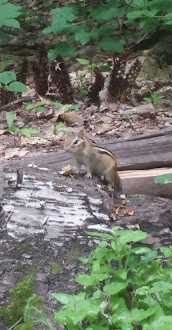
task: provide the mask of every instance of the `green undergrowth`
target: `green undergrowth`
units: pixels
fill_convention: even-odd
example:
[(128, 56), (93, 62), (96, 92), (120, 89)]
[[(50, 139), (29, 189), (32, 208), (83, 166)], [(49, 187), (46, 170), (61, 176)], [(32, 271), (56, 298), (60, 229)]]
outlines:
[[(26, 303), (26, 298), (30, 291), (24, 291), (24, 300), (22, 297), (23, 293), (20, 287), (23, 288), (22, 284), (13, 290), (13, 305), (20, 306), (19, 313), (12, 319), (13, 309), (10, 309), (10, 304), (4, 310), (6, 316), (10, 317), (11, 323), (23, 316), (21, 321), (15, 328), (16, 330), (37, 329), (52, 330), (57, 328), (53, 324), (63, 325), (65, 329), (72, 330), (110, 330), (114, 329), (123, 330), (167, 330), (171, 329), (172, 319), (172, 250), (167, 247), (163, 247), (156, 249), (148, 247), (144, 244), (144, 240), (148, 235), (143, 231), (119, 230), (116, 226), (108, 233), (86, 232), (88, 235), (96, 237), (100, 240), (98, 247), (93, 250), (88, 258), (83, 257), (79, 260), (86, 266), (87, 272), (80, 273), (76, 277), (76, 287), (79, 283), (81, 289), (78, 294), (52, 293), (52, 297), (57, 300), (61, 307), (55, 314), (53, 319), (49, 319), (41, 308), (35, 307), (35, 303), (37, 298), (35, 295), (30, 296)], [(19, 305), (22, 299), (24, 306)], [(1, 315), (4, 316), (1, 308)]]

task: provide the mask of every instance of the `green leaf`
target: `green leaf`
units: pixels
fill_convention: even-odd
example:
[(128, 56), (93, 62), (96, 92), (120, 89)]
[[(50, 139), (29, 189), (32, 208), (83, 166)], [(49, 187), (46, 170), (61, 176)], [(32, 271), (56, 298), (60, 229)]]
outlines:
[(76, 282), (82, 285), (87, 287), (88, 286), (92, 286), (97, 284), (98, 282), (98, 281), (95, 276), (90, 275), (80, 274), (81, 275), (77, 275), (76, 278)]
[(76, 58), (77, 62), (78, 62), (83, 65), (89, 65), (90, 63), (91, 62), (87, 59), (83, 58)]
[(87, 235), (92, 236), (101, 237), (105, 239), (113, 240), (114, 238), (112, 235), (104, 233), (92, 232), (88, 231), (84, 231)]
[(70, 105), (64, 105), (64, 107), (66, 107), (65, 111), (74, 110), (79, 109), (81, 105), (77, 104), (72, 104)]
[(109, 284), (107, 284), (103, 287), (103, 291), (107, 294), (110, 295), (114, 295), (123, 290), (127, 287), (128, 283), (129, 282), (115, 282), (115, 281)]
[(155, 183), (166, 184), (172, 182), (172, 173), (170, 173), (161, 175), (155, 177), (154, 180)]
[(165, 305), (166, 306), (172, 308), (172, 298), (171, 289), (170, 292), (167, 292), (163, 293), (161, 297), (162, 297), (163, 302)]
[(161, 247), (160, 250), (164, 255), (166, 257), (171, 257), (172, 255), (172, 249), (167, 247)]
[(123, 48), (123, 45), (119, 38), (114, 36), (115, 37), (111, 37), (107, 36), (103, 38), (98, 42), (96, 43), (96, 47), (97, 46), (106, 51), (114, 51), (118, 53), (122, 52)]
[(158, 291), (163, 291), (163, 292), (167, 291), (172, 290), (172, 283), (167, 282), (163, 281), (160, 281), (152, 283), (153, 288)]
[(6, 131), (4, 132), (19, 132), (20, 130), (18, 127), (14, 126), (10, 126), (4, 130)]
[(137, 230), (136, 231), (126, 230), (120, 230), (119, 232), (118, 230), (119, 240), (121, 244), (125, 244), (131, 242), (136, 242), (140, 241), (144, 239), (148, 236), (146, 232), (141, 231)]
[(0, 27), (5, 26), (7, 26), (15, 28), (20, 28), (19, 22), (14, 18), (18, 17), (21, 14), (20, 11), (22, 7), (20, 6), (9, 3), (5, 3), (5, 1), (1, 1), (0, 4)]
[[(59, 301), (60, 303), (65, 305), (69, 304), (73, 302), (74, 297), (73, 295), (69, 295), (64, 293), (51, 293), (52, 297)], [(82, 300), (85, 296), (84, 294), (82, 297)]]
[(4, 84), (5, 85), (9, 84), (10, 83), (14, 80), (16, 80), (16, 74), (14, 72), (10, 71), (3, 71), (5, 72), (1, 72), (0, 75), (0, 82)]
[(0, 68), (3, 68), (14, 63), (14, 61), (10, 59), (11, 60), (5, 60), (0, 63)]
[(134, 20), (143, 16), (145, 16), (145, 11), (143, 10), (134, 10), (136, 11), (129, 12), (127, 15), (128, 19), (133, 20)]
[(132, 322), (134, 322), (138, 323), (155, 313), (155, 309), (153, 308), (149, 308), (146, 310), (135, 308), (134, 307), (131, 311), (131, 314)]
[(110, 0), (106, 5), (104, 4), (99, 4), (101, 5), (94, 7), (96, 8), (92, 10), (90, 16), (99, 22), (104, 21), (108, 21), (116, 17), (119, 17), (124, 15), (125, 13), (125, 9), (121, 7), (122, 8), (118, 8), (118, 2), (112, 1), (114, 0)]
[(6, 26), (14, 28), (20, 28), (20, 26), (19, 22), (15, 19), (3, 19), (5, 20), (1, 19), (1, 24), (0, 22), (1, 26)]
[(138, 255), (143, 254), (147, 254), (145, 253), (151, 252), (151, 249), (147, 247), (138, 247), (136, 248), (135, 248), (131, 251), (135, 254)]
[(51, 13), (54, 15), (56, 15), (57, 19), (62, 18), (67, 21), (69, 22), (73, 22), (77, 17), (77, 11), (78, 11), (76, 7), (74, 8), (73, 6), (70, 6), (66, 7), (61, 7), (63, 8), (58, 7), (56, 8), (51, 10)]
[(144, 296), (148, 294), (150, 287), (148, 286), (143, 286), (139, 288), (135, 291), (136, 296), (137, 295), (139, 295)]
[(104, 274), (97, 273), (99, 274), (95, 274), (95, 278), (99, 280), (97, 281), (101, 281), (99, 282), (103, 281), (109, 277), (108, 273), (102, 273)]
[(32, 135), (37, 134), (40, 132), (38, 131), (40, 130), (36, 129), (23, 128), (19, 129), (19, 132), (25, 136), (27, 137), (31, 137)]
[(7, 86), (6, 87), (7, 90), (13, 92), (23, 92), (27, 91), (27, 89), (26, 85), (21, 82), (15, 81), (16, 82), (12, 82)]
[(15, 114), (17, 113), (7, 113), (6, 116), (7, 123), (8, 127), (11, 127), (13, 124), (14, 120), (15, 120), (17, 115)]
[(84, 45), (89, 42), (92, 37), (93, 33), (92, 35), (92, 32), (86, 32), (83, 28), (79, 27), (81, 28), (76, 32), (75, 31), (74, 36), (75, 40), (80, 42), (82, 46), (83, 45)]
[(63, 107), (65, 105), (59, 102), (55, 101), (56, 102), (52, 102), (52, 104), (58, 107)]
[(107, 65), (104, 65), (100, 66), (101, 73), (102, 72), (111, 72), (112, 70), (113, 69), (109, 66)]
[(54, 60), (58, 54), (59, 55), (71, 57), (75, 55), (76, 51), (76, 49), (72, 46), (71, 46), (66, 42), (62, 42), (62, 43), (55, 45), (57, 46), (53, 49), (50, 49), (48, 53), (48, 57), (50, 60)]
[(127, 271), (124, 269), (118, 269), (114, 271), (115, 276), (123, 280), (126, 280), (127, 278)]

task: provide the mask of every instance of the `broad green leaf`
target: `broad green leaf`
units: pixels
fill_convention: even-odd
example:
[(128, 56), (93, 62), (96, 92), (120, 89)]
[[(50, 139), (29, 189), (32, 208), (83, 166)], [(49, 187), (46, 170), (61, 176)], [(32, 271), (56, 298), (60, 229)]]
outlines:
[(154, 180), (155, 183), (166, 184), (172, 182), (172, 173), (170, 173), (161, 175), (155, 177)]
[(19, 132), (25, 136), (27, 137), (31, 137), (32, 135), (37, 134), (40, 132), (38, 131), (40, 130), (36, 129), (23, 128), (19, 129)]
[(0, 82), (4, 84), (5, 85), (6, 85), (10, 83), (15, 80), (16, 80), (16, 74), (12, 71), (3, 71), (5, 72), (1, 72), (0, 75)]
[(18, 132), (21, 130), (17, 127), (15, 126), (11, 126), (7, 128), (6, 127), (5, 132)]
[(160, 250), (164, 255), (165, 257), (169, 257), (172, 256), (172, 249), (167, 247), (161, 247)]
[(94, 7), (96, 8), (92, 10), (90, 16), (99, 22), (104, 21), (108, 21), (116, 17), (119, 17), (124, 15), (125, 13), (125, 9), (121, 7), (122, 8), (118, 8), (118, 3), (112, 0), (110, 0), (108, 4), (104, 5), (105, 4), (99, 4), (101, 5)]
[(142, 330), (171, 330), (172, 321), (172, 317), (171, 315), (169, 316), (164, 316), (166, 315), (158, 317), (158, 314), (157, 317), (153, 319), (153, 322), (149, 321), (148, 323), (146, 322), (143, 326)]
[(51, 103), (56, 106), (61, 108), (62, 107), (65, 105), (59, 102), (56, 101)]
[(117, 326), (114, 328), (127, 330), (133, 330), (133, 328), (131, 322), (131, 314), (128, 308), (124, 299), (124, 298), (119, 297), (115, 297), (111, 299), (111, 305), (113, 306), (113, 310), (114, 314), (112, 316), (112, 323)]
[[(157, 258), (158, 254), (157, 250), (151, 250), (151, 251), (142, 256), (141, 259), (142, 263), (147, 263)], [(159, 261), (158, 262), (159, 264)]]
[(171, 25), (172, 27), (172, 18), (171, 20), (165, 21), (164, 22), (165, 25)]
[(107, 294), (110, 295), (114, 295), (123, 290), (127, 287), (128, 283), (129, 282), (115, 282), (115, 281), (109, 284), (107, 284), (103, 287), (103, 291)]
[(151, 252), (151, 249), (147, 247), (136, 247), (138, 248), (134, 248), (132, 251), (133, 253), (137, 255), (144, 254)]
[(139, 288), (135, 291), (136, 296), (137, 295), (139, 295), (143, 296), (147, 295), (150, 288), (149, 286), (143, 286)]
[(160, 281), (152, 283), (153, 289), (157, 290), (158, 291), (163, 291), (163, 292), (171, 290), (172, 292), (172, 283), (163, 281)]
[(79, 62), (81, 64), (85, 65), (89, 65), (90, 63), (91, 62), (87, 59), (83, 58), (76, 58), (77, 62)]
[(95, 273), (99, 271), (100, 269), (100, 264), (97, 260), (93, 263), (92, 267), (92, 271)]
[(111, 67), (107, 65), (104, 65), (100, 66), (101, 73), (102, 72), (108, 72), (112, 71)]
[(136, 230), (137, 231), (126, 230), (122, 230), (118, 232), (119, 238), (119, 240), (121, 244), (125, 244), (131, 242), (137, 242), (142, 240), (146, 238), (147, 237), (147, 233), (142, 231)]
[(97, 278), (99, 282), (100, 280), (100, 282), (103, 281), (109, 277), (110, 276), (106, 273), (100, 274), (102, 273), (96, 273), (95, 276), (96, 280)]
[(170, 292), (168, 292), (162, 293), (161, 297), (163, 301), (163, 302), (165, 305), (166, 306), (172, 308), (172, 294), (170, 289)]
[(93, 293), (93, 298), (97, 299), (101, 298), (102, 294), (102, 291), (100, 290), (98, 290)]
[(6, 116), (7, 123), (8, 127), (11, 127), (13, 124), (14, 120), (15, 120), (17, 115), (15, 114), (17, 113), (7, 113)]
[(106, 239), (113, 240), (114, 238), (112, 235), (104, 233), (95, 232), (85, 231), (86, 234), (90, 236), (102, 237), (102, 238)]
[(114, 271), (115, 276), (123, 280), (126, 280), (127, 278), (127, 271), (124, 269), (118, 269)]
[(63, 8), (58, 7), (54, 9), (51, 10), (51, 14), (56, 15), (57, 18), (64, 18), (64, 20), (71, 22), (75, 20), (77, 17), (77, 10), (76, 6), (75, 8), (71, 6), (67, 6), (69, 7), (61, 7)]
[(87, 295), (83, 292), (78, 293), (80, 294), (75, 295), (71, 295), (63, 293), (51, 293), (52, 297), (59, 301), (61, 303), (65, 305), (70, 304), (72, 304), (77, 301), (81, 301), (85, 299), (85, 295)]
[(15, 81), (16, 82), (12, 82), (7, 86), (6, 87), (7, 90), (13, 92), (23, 92), (27, 91), (27, 89), (26, 85), (21, 82)]
[(90, 275), (80, 274), (81, 275), (77, 275), (76, 278), (76, 282), (82, 285), (87, 287), (88, 286), (92, 286), (97, 284), (98, 282), (98, 281), (95, 276)]
[(155, 313), (155, 309), (153, 308), (149, 308), (146, 310), (135, 308), (134, 307), (131, 311), (131, 314), (132, 322), (136, 322), (137, 323), (141, 322), (141, 321)]
[(0, 4), (0, 27), (5, 26), (7, 26), (15, 28), (20, 28), (19, 22), (14, 18), (18, 17), (21, 14), (20, 11), (22, 7), (20, 6), (9, 3), (5, 3), (5, 1), (1, 1)]
[(109, 51), (113, 51), (118, 52), (116, 53), (122, 52), (123, 48), (123, 45), (119, 38), (115, 37), (111, 37), (107, 36), (103, 38), (98, 42), (96, 44), (97, 46), (104, 50)]
[(128, 19), (133, 19), (131, 20), (136, 19), (142, 16), (145, 16), (145, 11), (143, 10), (134, 10), (136, 11), (129, 12), (127, 15)]
[(76, 49), (72, 46), (67, 43), (67, 42), (63, 42), (59, 44), (53, 49), (50, 49), (48, 53), (48, 57), (50, 60), (54, 60), (58, 54), (59, 55), (71, 57), (75, 55), (76, 51)]
[(5, 60), (0, 63), (0, 68), (3, 68), (14, 63), (15, 62), (11, 59), (7, 60)]
[(92, 326), (84, 329), (87, 330), (109, 330), (109, 327), (103, 326), (103, 327), (99, 325), (93, 325), (95, 324), (91, 325)]
[(83, 29), (81, 28), (76, 32), (75, 31), (74, 36), (75, 40), (80, 42), (82, 44), (80, 45), (84, 45), (88, 42), (89, 42), (92, 37), (92, 33), (91, 32), (87, 32)]
[(1, 24), (2, 26), (6, 26), (14, 28), (20, 28), (20, 26), (19, 22), (15, 19), (3, 19), (5, 20), (1, 19)]
[(108, 246), (108, 242), (106, 241), (101, 241), (99, 245), (101, 249), (102, 248), (106, 248)]

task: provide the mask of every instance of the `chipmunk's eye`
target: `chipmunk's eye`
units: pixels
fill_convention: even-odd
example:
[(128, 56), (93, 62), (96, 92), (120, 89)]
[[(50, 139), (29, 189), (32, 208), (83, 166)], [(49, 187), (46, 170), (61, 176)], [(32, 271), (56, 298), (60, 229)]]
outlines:
[(77, 138), (73, 140), (73, 145), (77, 145), (78, 143), (78, 139)]

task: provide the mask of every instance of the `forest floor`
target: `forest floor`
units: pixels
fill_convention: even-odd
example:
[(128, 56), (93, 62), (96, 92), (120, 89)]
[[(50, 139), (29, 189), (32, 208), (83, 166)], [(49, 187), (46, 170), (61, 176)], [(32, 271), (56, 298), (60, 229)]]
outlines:
[[(86, 136), (98, 144), (102, 144), (104, 140), (126, 138), (152, 132), (158, 130), (169, 128), (172, 124), (171, 88), (163, 90), (155, 92), (156, 96), (163, 95), (164, 98), (158, 100), (155, 107), (151, 102), (151, 100), (138, 102), (134, 101), (123, 104), (119, 103), (103, 104), (99, 107), (95, 105), (87, 106), (84, 98), (76, 99), (74, 107), (78, 104), (78, 109), (70, 110), (70, 106), (66, 105), (62, 107), (55, 106), (47, 97), (39, 97), (31, 87), (28, 91), (23, 94), (24, 105), (22, 101), (19, 104), (11, 103), (1, 109), (0, 133), (0, 160), (17, 159), (27, 156), (27, 157), (47, 152), (63, 149), (64, 140), (67, 133), (77, 133), (80, 129), (84, 128)], [(7, 124), (7, 118), (12, 113), (16, 113), (16, 117), (12, 125), (19, 128), (20, 132), (13, 132), (15, 131), (6, 132)], [(39, 131), (30, 137), (26, 136), (21, 133), (23, 129), (27, 131), (25, 135), (29, 135), (33, 128)]]

